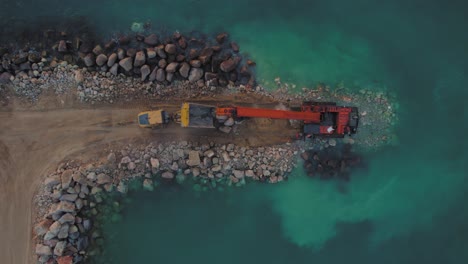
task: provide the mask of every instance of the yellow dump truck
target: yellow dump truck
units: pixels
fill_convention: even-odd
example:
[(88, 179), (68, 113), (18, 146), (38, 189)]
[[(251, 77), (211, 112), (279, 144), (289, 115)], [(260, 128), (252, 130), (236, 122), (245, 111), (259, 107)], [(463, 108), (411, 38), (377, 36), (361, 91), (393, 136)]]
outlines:
[(146, 111), (138, 114), (138, 123), (140, 127), (151, 128), (159, 127), (161, 126), (165, 126), (170, 120), (170, 116), (165, 110), (161, 109), (161, 110)]
[(206, 128), (215, 128), (216, 116), (216, 106), (207, 105), (194, 103), (183, 103), (180, 110), (175, 113), (172, 117), (164, 110), (145, 111), (138, 114), (138, 122), (141, 127), (148, 127), (152, 128), (167, 124), (171, 120), (182, 125), (180, 127)]

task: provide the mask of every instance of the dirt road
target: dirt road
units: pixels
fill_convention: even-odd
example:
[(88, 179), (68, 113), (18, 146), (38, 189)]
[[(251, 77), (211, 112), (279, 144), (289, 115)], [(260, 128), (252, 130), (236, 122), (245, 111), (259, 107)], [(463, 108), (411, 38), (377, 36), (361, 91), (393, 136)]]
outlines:
[[(137, 114), (143, 107), (127, 107), (123, 109), (114, 106), (95, 109), (70, 109), (63, 108), (48, 110), (11, 110), (0, 111), (0, 246), (0, 255), (1, 263), (33, 263), (32, 254), (32, 198), (43, 177), (56, 168), (61, 161), (76, 154), (107, 147), (114, 142), (130, 140), (140, 140), (144, 141), (159, 140), (208, 140), (218, 142), (234, 142), (240, 144), (256, 145), (282, 143), (294, 134), (294, 129), (287, 129), (286, 121), (250, 120), (241, 126), (240, 135), (236, 136), (211, 130), (199, 130), (183, 129), (174, 124), (165, 129), (153, 130), (139, 128), (134, 121)], [(177, 102), (167, 107), (176, 109)]]

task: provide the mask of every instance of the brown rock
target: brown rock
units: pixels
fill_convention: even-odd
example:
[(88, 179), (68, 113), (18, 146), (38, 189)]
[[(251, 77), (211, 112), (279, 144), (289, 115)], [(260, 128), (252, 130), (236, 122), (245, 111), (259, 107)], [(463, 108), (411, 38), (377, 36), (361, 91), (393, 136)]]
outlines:
[(220, 69), (225, 72), (229, 72), (235, 69), (237, 66), (239, 62), (239, 59), (237, 58), (230, 58), (230, 59), (223, 61), (220, 66)]
[(167, 54), (166, 53), (164, 50), (164, 45), (158, 45), (160, 46), (156, 47), (156, 52), (159, 57), (163, 59), (167, 58)]
[(191, 66), (197, 68), (201, 67), (201, 63), (200, 60), (191, 60), (190, 63)]
[(144, 42), (145, 44), (153, 46), (157, 44), (158, 42), (158, 36), (156, 34), (152, 34), (148, 36), (147, 35), (144, 39)]
[(167, 72), (166, 76), (166, 80), (169, 82), (172, 82), (174, 75), (175, 74), (171, 72)]
[(169, 73), (175, 73), (177, 70), (179, 63), (175, 62), (171, 62), (173, 63), (168, 64), (166, 68), (166, 72)]
[(112, 53), (109, 57), (107, 61), (107, 65), (108, 67), (112, 67), (115, 63), (117, 61), (118, 55), (116, 53)]
[(187, 43), (184, 37), (183, 37), (178, 40), (178, 44), (181, 49), (186, 49), (187, 45)]
[(147, 48), (147, 53), (148, 59), (150, 59), (155, 58), (157, 54), (154, 48)]
[(38, 236), (42, 236), (46, 234), (53, 222), (52, 220), (48, 219), (44, 219), (44, 220), (37, 224), (34, 228), (34, 233)]
[(124, 45), (129, 44), (131, 40), (129, 36), (123, 35), (121, 36), (120, 36), (118, 41), (120, 45)]
[(204, 77), (206, 81), (212, 80), (217, 78), (217, 74), (212, 72), (206, 72)]
[(181, 62), (185, 60), (185, 56), (182, 54), (178, 54), (176, 57), (176, 61), (179, 62)]
[(129, 48), (126, 52), (126, 54), (128, 57), (132, 57), (132, 58), (136, 55), (137, 51), (137, 50), (133, 48)]
[(56, 259), (57, 263), (58, 264), (73, 264), (73, 257), (71, 256), (61, 256)]
[(166, 53), (171, 54), (175, 54), (177, 50), (175, 45), (173, 44), (167, 44), (164, 49)]
[(221, 33), (216, 36), (216, 41), (220, 44), (222, 44), (228, 36), (228, 34), (226, 33)]
[(206, 64), (210, 61), (213, 54), (213, 49), (211, 48), (204, 48), (199, 57), (199, 61), (200, 60), (202, 64)]
[(195, 49), (191, 49), (189, 50), (189, 54), (188, 56), (189, 60), (193, 60), (198, 57), (200, 53), (199, 50)]
[(174, 174), (172, 172), (168, 171), (167, 171), (163, 173), (162, 173), (161, 177), (165, 179), (172, 179), (174, 178)]
[(160, 68), (165, 68), (167, 65), (167, 61), (165, 59), (161, 59), (160, 61), (159, 59), (158, 66)]
[(128, 72), (129, 71), (133, 68), (132, 62), (132, 58), (131, 57), (127, 57), (123, 59), (119, 62), (119, 64), (124, 70)]
[(120, 60), (124, 59), (126, 54), (125, 50), (121, 48), (119, 48), (117, 52), (118, 58)]
[(237, 51), (238, 53), (240, 49), (238, 44), (235, 42), (231, 42), (231, 44), (230, 44), (233, 51), (237, 53)]
[(134, 62), (134, 67), (139, 67), (145, 64), (146, 60), (146, 57), (144, 52), (143, 51), (139, 51), (138, 53), (137, 51)]
[(110, 50), (114, 48), (115, 47), (117, 43), (113, 40), (110, 40), (110, 41), (106, 43), (104, 47), (106, 50)]
[(63, 53), (68, 51), (67, 46), (65, 40), (60, 40), (58, 46), (58, 52), (59, 52)]

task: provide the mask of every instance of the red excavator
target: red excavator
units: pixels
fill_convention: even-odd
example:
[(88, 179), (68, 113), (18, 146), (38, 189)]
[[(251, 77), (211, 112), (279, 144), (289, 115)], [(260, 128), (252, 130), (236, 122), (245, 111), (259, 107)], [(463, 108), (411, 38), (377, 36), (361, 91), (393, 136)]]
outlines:
[(203, 128), (214, 128), (218, 127), (228, 118), (232, 118), (237, 121), (247, 118), (264, 118), (279, 119), (298, 120), (302, 122), (303, 131), (301, 133), (303, 137), (321, 136), (336, 137), (342, 137), (356, 133), (359, 119), (357, 107), (336, 106), (336, 103), (322, 102), (304, 102), (301, 107), (295, 108), (291, 110), (281, 110), (235, 106), (220, 107), (208, 105), (187, 102), (182, 104), (181, 110), (171, 116), (163, 109), (150, 111), (141, 112), (138, 116), (138, 122), (141, 127), (153, 127), (163, 126), (171, 120), (181, 124), (182, 127)]
[(216, 108), (216, 117), (227, 116), (235, 119), (250, 118), (265, 118), (280, 119), (299, 120), (303, 122), (303, 136), (308, 137), (316, 136), (343, 137), (346, 135), (356, 134), (357, 130), (359, 118), (357, 107), (336, 106), (336, 103), (324, 102), (304, 102), (300, 109), (290, 110), (280, 110), (257, 108), (235, 106), (229, 107), (220, 107)]

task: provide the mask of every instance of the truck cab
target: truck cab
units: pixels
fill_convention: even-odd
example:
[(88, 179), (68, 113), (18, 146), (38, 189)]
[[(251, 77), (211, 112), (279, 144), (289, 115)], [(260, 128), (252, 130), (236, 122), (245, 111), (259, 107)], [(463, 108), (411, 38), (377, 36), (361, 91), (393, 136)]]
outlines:
[(146, 111), (138, 114), (138, 123), (140, 127), (149, 128), (155, 128), (161, 126), (165, 126), (170, 121), (170, 117), (168, 113), (164, 110), (162, 109), (160, 110)]

